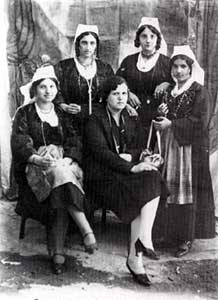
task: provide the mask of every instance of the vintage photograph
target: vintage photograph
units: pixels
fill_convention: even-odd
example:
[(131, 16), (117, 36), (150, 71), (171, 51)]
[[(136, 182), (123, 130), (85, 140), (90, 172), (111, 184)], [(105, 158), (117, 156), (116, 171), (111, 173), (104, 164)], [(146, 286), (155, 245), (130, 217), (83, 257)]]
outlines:
[(151, 300), (218, 300), (218, 0), (2, 0), (0, 4), (1, 43), (0, 106), (0, 300), (7, 300), (117, 300)]

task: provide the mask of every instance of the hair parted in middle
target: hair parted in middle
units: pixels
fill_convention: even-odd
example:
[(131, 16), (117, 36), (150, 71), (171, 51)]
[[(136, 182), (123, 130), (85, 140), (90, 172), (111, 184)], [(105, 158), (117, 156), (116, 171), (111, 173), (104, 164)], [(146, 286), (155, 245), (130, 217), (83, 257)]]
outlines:
[(134, 43), (135, 47), (139, 48), (140, 46), (140, 34), (145, 30), (143, 29), (147, 28), (152, 31), (152, 33), (156, 35), (157, 37), (157, 39), (156, 50), (160, 49), (161, 44), (161, 40), (162, 40), (160, 32), (154, 27), (151, 25), (143, 25), (141, 26), (137, 29), (135, 38)]
[(98, 59), (99, 55), (99, 44), (100, 44), (98, 35), (95, 32), (89, 31), (85, 32), (84, 32), (79, 35), (76, 39), (75, 44), (75, 49), (76, 57), (79, 57), (80, 56), (80, 52), (79, 48), (80, 44), (80, 41), (83, 37), (91, 34), (96, 40), (96, 56)]
[(189, 57), (183, 54), (179, 54), (174, 56), (170, 59), (170, 68), (172, 68), (173, 63), (174, 65), (175, 60), (180, 59), (185, 61), (189, 67), (192, 72), (192, 66), (194, 62), (193, 59), (192, 59)]

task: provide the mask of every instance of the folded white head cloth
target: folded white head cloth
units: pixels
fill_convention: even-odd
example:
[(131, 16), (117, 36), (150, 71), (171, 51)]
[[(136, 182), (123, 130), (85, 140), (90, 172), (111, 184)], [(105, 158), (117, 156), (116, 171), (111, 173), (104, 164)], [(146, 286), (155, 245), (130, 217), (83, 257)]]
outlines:
[(75, 39), (74, 37), (75, 41), (82, 33), (87, 32), (93, 32), (97, 34), (98, 35), (99, 35), (98, 28), (96, 25), (79, 24), (78, 24), (75, 35)]
[(71, 57), (76, 57), (75, 48), (75, 43), (77, 39), (82, 33), (89, 32), (93, 32), (99, 36), (99, 34), (98, 27), (95, 25), (82, 24), (78, 24), (75, 35), (74, 40), (73, 46), (71, 52)]
[(172, 58), (178, 55), (184, 55), (190, 58), (194, 61), (192, 65), (192, 68), (191, 79), (193, 82), (195, 81), (202, 85), (204, 84), (204, 70), (202, 69), (197, 61), (195, 56), (189, 45), (183, 45), (179, 46), (174, 46), (173, 52), (171, 56), (171, 58)]
[(140, 23), (138, 27), (138, 29), (142, 26), (149, 25), (153, 27), (160, 33), (161, 37), (161, 42), (160, 49), (158, 51), (163, 54), (166, 55), (167, 55), (167, 45), (165, 40), (161, 32), (159, 24), (158, 18), (148, 17), (142, 17)]
[(24, 97), (24, 102), (23, 104), (25, 105), (34, 101), (34, 99), (31, 99), (30, 96), (30, 89), (33, 83), (41, 79), (52, 78), (56, 79), (58, 81), (54, 71), (54, 67), (51, 65), (46, 65), (48, 66), (43, 66), (37, 69), (33, 76), (31, 81), (25, 85), (20, 87), (20, 90), (21, 92)]

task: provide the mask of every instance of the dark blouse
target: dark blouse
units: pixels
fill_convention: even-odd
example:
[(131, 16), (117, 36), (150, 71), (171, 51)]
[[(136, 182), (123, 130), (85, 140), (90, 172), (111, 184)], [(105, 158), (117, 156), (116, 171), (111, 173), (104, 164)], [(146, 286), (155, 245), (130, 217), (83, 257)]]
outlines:
[(42, 122), (36, 111), (34, 103), (20, 107), (16, 113), (13, 123), (11, 142), (12, 153), (13, 157), (15, 178), (18, 183), (26, 183), (25, 169), (28, 159), (31, 155), (36, 154), (39, 147), (45, 145), (43, 134), (44, 133), (45, 140), (47, 145), (51, 144), (63, 146), (64, 152), (64, 157), (69, 157), (79, 162), (81, 161), (81, 142), (78, 137), (74, 128), (72, 120), (67, 114), (62, 112), (58, 107), (54, 107), (58, 116), (59, 122), (57, 127), (53, 127), (46, 122)]
[[(82, 113), (88, 113), (88, 87), (86, 79), (80, 75), (73, 58), (71, 58), (59, 62), (55, 67), (55, 72), (57, 76), (60, 83), (60, 87), (62, 98), (61, 97), (56, 101), (59, 103), (68, 103), (66, 104), (75, 103), (82, 106)], [(96, 61), (97, 66), (97, 70), (96, 74), (93, 79), (92, 86), (92, 99), (94, 103), (99, 101), (99, 96), (98, 94), (99, 88), (105, 79), (113, 75), (114, 73), (110, 65), (105, 63), (98, 59)]]
[(150, 125), (150, 121), (156, 116), (156, 112), (157, 108), (160, 103), (160, 99), (155, 99), (153, 95), (155, 90), (156, 86), (164, 82), (170, 82), (171, 80), (170, 71), (169, 58), (161, 54), (158, 59), (155, 66), (148, 72), (142, 72), (137, 69), (137, 64), (139, 53), (137, 53), (126, 57), (122, 62), (116, 74), (125, 78), (131, 91), (138, 96), (142, 104), (141, 111), (139, 111), (142, 122), (142, 124), (146, 127)]
[[(89, 102), (88, 87), (87, 80), (81, 76), (76, 66), (74, 59), (72, 58), (60, 61), (55, 67), (55, 72), (60, 84), (60, 91), (59, 96), (55, 99), (55, 103), (59, 104), (62, 103), (70, 104), (71, 103), (75, 103), (81, 106), (81, 112), (77, 114), (73, 115), (76, 127), (79, 135), (83, 135), (84, 123), (88, 115)], [(91, 86), (92, 94), (92, 111), (95, 111), (96, 107), (98, 107), (100, 98), (99, 95), (99, 91), (100, 87), (106, 78), (111, 77), (114, 73), (110, 65), (105, 63), (97, 58), (96, 61), (97, 67), (97, 71), (92, 81), (92, 88)]]
[[(109, 169), (119, 173), (129, 173), (131, 168), (138, 160), (143, 147), (142, 144), (142, 140), (144, 139), (140, 124), (135, 118), (129, 116), (126, 110), (121, 113), (125, 123), (120, 128), (116, 125), (114, 120), (112, 118), (112, 128), (105, 107), (102, 105), (98, 110), (89, 117), (86, 127), (84, 139), (83, 160), (83, 167), (85, 171), (85, 177), (92, 178), (94, 173), (95, 179), (102, 180)], [(121, 149), (119, 152), (123, 152), (131, 154), (133, 158), (133, 162), (128, 162), (119, 157), (115, 142), (113, 137), (113, 133)]]
[(163, 101), (167, 103), (169, 110), (168, 118), (172, 120), (172, 127), (175, 137), (180, 145), (195, 144), (196, 147), (204, 146), (209, 152), (209, 127), (210, 119), (212, 115), (212, 102), (210, 98), (209, 94), (206, 89), (199, 84), (194, 82), (189, 89), (180, 95), (174, 98), (171, 95), (172, 86), (169, 87), (165, 94)]
[(125, 121), (123, 117), (121, 117), (120, 123), (119, 127), (116, 123), (114, 119), (110, 113), (110, 119), (112, 135), (117, 153), (125, 153), (126, 151), (127, 141)]

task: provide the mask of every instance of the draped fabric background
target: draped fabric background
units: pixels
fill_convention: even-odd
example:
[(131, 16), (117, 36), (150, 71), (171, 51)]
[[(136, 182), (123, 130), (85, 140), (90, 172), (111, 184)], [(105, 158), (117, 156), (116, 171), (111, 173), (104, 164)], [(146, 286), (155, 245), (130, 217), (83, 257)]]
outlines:
[(188, 13), (189, 9), (188, 0), (98, 0), (8, 0), (9, 4), (9, 16), (8, 53), (10, 77), (10, 114), (13, 115), (17, 107), (22, 104), (22, 99), (18, 88), (24, 83), (28, 81), (35, 69), (40, 63), (40, 56), (47, 53), (51, 58), (53, 64), (62, 59), (72, 56), (74, 35), (78, 23), (93, 24), (98, 25), (100, 33), (100, 55), (102, 59), (110, 63), (113, 67), (116, 70), (121, 59), (128, 54), (137, 50), (133, 47), (135, 32), (142, 16), (155, 16), (159, 17), (162, 30), (171, 51), (174, 43), (182, 43), (186, 41), (188, 34)]
[[(9, 114), (9, 101), (8, 97), (9, 87), (9, 81), (7, 64), (6, 41), (8, 25), (7, 10), (7, 6), (5, 1), (0, 1), (0, 21), (1, 35), (0, 56), (1, 74), (2, 74), (0, 82), (1, 103), (0, 116), (0, 139), (1, 143), (0, 152), (0, 185), (2, 188), (3, 192), (9, 188), (10, 184), (10, 165), (11, 161), (10, 142), (10, 138), (11, 122)], [(1, 195), (1, 188), (0, 193)]]
[(206, 86), (211, 93), (214, 106), (214, 113), (211, 121), (210, 128), (210, 166), (215, 200), (216, 210), (215, 212), (218, 219), (218, 0), (198, 0), (197, 3), (197, 17), (199, 20), (198, 25), (196, 28), (196, 44), (197, 54), (203, 67), (205, 71)]
[[(14, 115), (16, 108), (24, 102), (19, 90), (19, 87), (29, 81), (37, 66), (41, 65), (41, 54), (48, 54), (51, 58), (51, 62), (54, 64), (61, 59), (72, 56), (74, 35), (78, 23), (99, 25), (100, 37), (100, 55), (102, 59), (110, 63), (115, 71), (122, 59), (127, 55), (136, 51), (133, 44), (136, 29), (142, 16), (158, 17), (162, 31), (168, 45), (168, 51), (170, 56), (174, 44), (180, 45), (188, 42), (195, 52), (199, 61), (206, 72), (206, 86), (211, 90), (214, 108), (218, 102), (217, 90), (218, 82), (218, 52), (218, 0), (213, 0), (8, 0), (8, 17), (9, 27), (7, 45), (8, 62), (9, 66), (10, 91), (8, 104), (10, 116)], [(212, 163), (218, 164), (218, 114), (214, 113), (211, 125), (211, 151)], [(212, 173), (217, 202), (218, 202), (218, 172), (212, 166)], [(3, 158), (1, 158), (1, 170), (4, 170), (3, 165)], [(8, 172), (4, 175), (8, 178)]]

